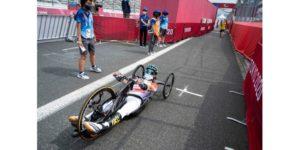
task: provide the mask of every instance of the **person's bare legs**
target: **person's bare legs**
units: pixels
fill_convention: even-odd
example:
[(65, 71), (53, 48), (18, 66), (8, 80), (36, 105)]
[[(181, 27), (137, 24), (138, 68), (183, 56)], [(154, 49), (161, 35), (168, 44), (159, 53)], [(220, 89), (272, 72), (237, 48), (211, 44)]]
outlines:
[(91, 66), (95, 66), (95, 52), (94, 51), (90, 51), (90, 62)]
[(82, 54), (81, 53), (79, 60), (79, 70), (80, 72), (84, 72), (85, 65), (86, 61), (86, 53)]
[(165, 36), (163, 36), (162, 39), (162, 44), (165, 44)]

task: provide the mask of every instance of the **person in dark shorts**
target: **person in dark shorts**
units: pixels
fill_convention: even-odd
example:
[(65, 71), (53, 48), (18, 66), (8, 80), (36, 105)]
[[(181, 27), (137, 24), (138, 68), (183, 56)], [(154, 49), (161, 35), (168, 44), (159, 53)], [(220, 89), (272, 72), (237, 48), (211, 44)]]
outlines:
[(162, 16), (160, 18), (160, 35), (161, 39), (159, 47), (166, 47), (165, 40), (166, 35), (168, 27), (169, 20), (168, 17), (168, 13), (165, 9), (162, 13)]
[(122, 4), (123, 17), (125, 18), (129, 18), (130, 16), (131, 10), (129, 2), (131, 0), (122, 0), (121, 6)]
[(147, 10), (148, 12), (147, 8), (145, 8), (143, 9), (143, 13), (140, 17), (140, 21), (139, 19), (140, 23), (140, 45), (141, 47), (145, 47), (146, 46), (147, 34), (148, 30), (147, 29), (149, 25), (149, 16), (147, 14)]
[(77, 37), (78, 41), (77, 42), (79, 49), (80, 53), (79, 64), (79, 72), (77, 75), (78, 78), (83, 79), (89, 79), (89, 77), (84, 71), (86, 60), (87, 50), (89, 53), (91, 66), (90, 71), (97, 72), (95, 73), (100, 73), (102, 70), (98, 67), (95, 64), (95, 44), (96, 40), (94, 32), (93, 23), (93, 18), (91, 10), (93, 9), (93, 5), (92, 0), (80, 0), (81, 8), (79, 9), (74, 17), (77, 23), (76, 25), (77, 31)]
[(157, 41), (160, 37), (159, 38), (160, 34), (160, 22), (159, 18), (161, 14), (162, 13), (158, 10), (155, 10), (153, 13), (153, 17), (150, 21), (150, 31), (149, 29), (150, 37), (149, 46), (148, 55), (150, 55), (154, 53), (154, 47), (157, 42)]

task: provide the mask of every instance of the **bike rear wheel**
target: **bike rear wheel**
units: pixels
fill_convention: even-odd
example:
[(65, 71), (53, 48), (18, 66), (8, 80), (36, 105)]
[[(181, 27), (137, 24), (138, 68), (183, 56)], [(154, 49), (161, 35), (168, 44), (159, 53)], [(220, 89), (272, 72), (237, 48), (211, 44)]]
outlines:
[[(83, 121), (95, 121), (100, 122), (105, 120), (109, 117), (111, 109), (113, 109), (114, 104), (116, 99), (116, 95), (113, 89), (106, 87), (97, 90), (88, 97), (85, 101), (81, 109), (79, 114), (79, 118), (77, 126), (77, 129), (80, 137), (84, 140), (93, 140), (100, 136), (100, 134), (96, 135), (91, 135), (84, 129), (83, 125)], [(110, 105), (110, 110), (109, 108)]]
[(175, 77), (174, 73), (170, 73), (167, 77), (164, 83), (163, 89), (162, 93), (163, 91), (163, 98), (166, 99), (168, 98), (172, 90), (175, 78)]

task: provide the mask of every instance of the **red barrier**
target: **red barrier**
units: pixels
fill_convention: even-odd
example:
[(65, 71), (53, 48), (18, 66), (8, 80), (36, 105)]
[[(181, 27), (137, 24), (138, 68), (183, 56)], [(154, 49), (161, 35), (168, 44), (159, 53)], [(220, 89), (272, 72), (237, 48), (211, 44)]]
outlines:
[[(118, 40), (135, 41), (139, 39), (139, 30), (137, 22), (137, 20), (131, 19), (116, 18), (112, 17), (94, 16), (94, 25), (96, 38), (99, 40)], [(195, 36), (200, 36), (208, 32), (207, 28), (207, 24), (203, 25), (199, 23), (181, 23), (173, 24), (175, 23), (170, 23), (168, 27), (166, 39), (166, 42), (170, 43), (180, 41), (180, 40)], [(149, 41), (149, 36), (148, 39)]]
[(194, 27), (193, 37), (196, 37), (201, 36), (200, 32), (201, 24), (199, 23), (197, 24), (195, 24)]
[(261, 150), (262, 148), (262, 87), (262, 81), (263, 77), (262, 66), (262, 23), (237, 22), (233, 22), (231, 31), (232, 41), (236, 50), (238, 51), (249, 59), (250, 63), (249, 67), (247, 69), (247, 73), (243, 85), (244, 96), (246, 105), (246, 119), (248, 135), (249, 150)]
[(176, 26), (174, 33), (174, 42), (175, 42), (179, 41), (183, 39), (184, 29), (184, 24), (182, 23), (178, 23), (174, 25)]
[(247, 57), (250, 57), (254, 52), (256, 48), (256, 44), (260, 41), (262, 41), (262, 23), (260, 22), (234, 22), (232, 26), (231, 32), (231, 36), (234, 44), (235, 49)]
[(173, 37), (175, 37), (176, 25), (174, 23), (170, 23), (168, 26), (167, 33), (166, 37), (165, 42), (170, 43), (175, 42), (175, 38)]
[(95, 30), (96, 38), (100, 40), (124, 40), (133, 41), (137, 40), (138, 36), (138, 33), (137, 20), (133, 19), (127, 19), (110, 17), (94, 16), (94, 26)]
[(193, 23), (185, 23), (184, 26), (183, 35), (183, 39), (185, 39), (189, 37), (192, 37), (193, 36), (193, 32), (194, 26), (193, 28)]
[(200, 31), (199, 32), (200, 36), (205, 34), (206, 32), (206, 24), (204, 23), (200, 23)]
[(243, 88), (246, 105), (246, 119), (248, 134), (249, 150), (261, 150), (262, 148), (262, 45), (259, 43), (256, 48), (255, 53), (251, 56), (250, 61), (251, 62), (243, 84)]

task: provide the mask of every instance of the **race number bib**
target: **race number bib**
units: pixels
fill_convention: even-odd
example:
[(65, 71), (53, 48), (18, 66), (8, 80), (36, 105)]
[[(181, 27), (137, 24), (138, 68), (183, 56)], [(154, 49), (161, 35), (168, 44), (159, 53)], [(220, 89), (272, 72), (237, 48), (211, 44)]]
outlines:
[(86, 32), (86, 37), (88, 38), (92, 38), (92, 34), (91, 29), (87, 29)]

